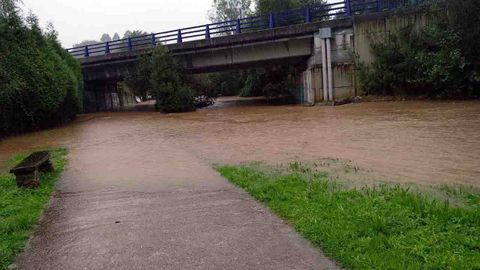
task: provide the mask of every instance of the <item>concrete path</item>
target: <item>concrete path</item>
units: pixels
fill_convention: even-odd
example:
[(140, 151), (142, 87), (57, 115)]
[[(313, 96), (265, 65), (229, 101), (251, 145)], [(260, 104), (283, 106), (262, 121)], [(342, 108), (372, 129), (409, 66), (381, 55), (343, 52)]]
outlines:
[(336, 269), (337, 266), (295, 233), (287, 224), (272, 214), (243, 191), (231, 185), (206, 164), (189, 153), (174, 145), (174, 138), (162, 137), (162, 130), (143, 132), (136, 125), (119, 128), (117, 122), (116, 127), (105, 125), (91, 125), (84, 128), (76, 140), (69, 156), (70, 162), (58, 185), (58, 190), (38, 229), (25, 251), (16, 261), (16, 266), (21, 269), (238, 269)]

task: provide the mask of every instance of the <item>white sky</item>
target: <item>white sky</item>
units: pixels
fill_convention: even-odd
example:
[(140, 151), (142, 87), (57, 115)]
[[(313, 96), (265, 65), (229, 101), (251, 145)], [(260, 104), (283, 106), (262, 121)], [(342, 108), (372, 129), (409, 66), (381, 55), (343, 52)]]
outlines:
[(158, 32), (197, 25), (202, 25), (208, 22), (207, 14), (214, 0), (22, 0), (24, 12), (30, 10), (39, 17), (42, 27), (48, 22), (52, 22), (59, 33), (59, 38), (65, 48), (69, 48), (75, 43), (85, 40), (99, 40), (103, 33), (108, 33), (111, 37), (117, 31), (121, 38), (126, 30), (142, 30), (148, 32)]

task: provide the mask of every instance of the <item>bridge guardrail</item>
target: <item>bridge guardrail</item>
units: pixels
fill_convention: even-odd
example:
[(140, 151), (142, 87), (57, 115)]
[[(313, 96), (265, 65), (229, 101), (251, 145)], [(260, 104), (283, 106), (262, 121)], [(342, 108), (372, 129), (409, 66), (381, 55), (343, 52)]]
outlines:
[(342, 17), (348, 17), (359, 14), (395, 9), (403, 6), (420, 4), (424, 0), (339, 0), (329, 3), (322, 3), (284, 11), (256, 16), (241, 18), (234, 20), (212, 23), (156, 33), (100, 43), (66, 49), (70, 54), (77, 58), (82, 58), (143, 49), (152, 48), (160, 44), (165, 45), (189, 41), (209, 39), (214, 37), (237, 34), (286, 26), (317, 21), (324, 21)]

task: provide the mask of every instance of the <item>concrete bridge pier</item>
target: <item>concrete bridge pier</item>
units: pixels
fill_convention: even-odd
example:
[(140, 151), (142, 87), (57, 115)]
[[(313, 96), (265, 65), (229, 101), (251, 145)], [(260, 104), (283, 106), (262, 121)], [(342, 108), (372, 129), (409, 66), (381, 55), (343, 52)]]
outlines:
[(335, 29), (329, 28), (321, 28), (318, 32), (314, 34), (314, 38), (312, 54), (307, 61), (307, 68), (303, 74), (303, 78), (304, 98), (303, 103), (308, 106), (312, 106), (318, 103), (331, 103), (336, 100), (351, 97), (355, 95), (352, 52), (353, 50), (353, 28), (339, 28)]
[(84, 112), (90, 113), (104, 111), (117, 111), (136, 103), (135, 96), (125, 85), (120, 78), (111, 78), (109, 79), (85, 81), (84, 86)]

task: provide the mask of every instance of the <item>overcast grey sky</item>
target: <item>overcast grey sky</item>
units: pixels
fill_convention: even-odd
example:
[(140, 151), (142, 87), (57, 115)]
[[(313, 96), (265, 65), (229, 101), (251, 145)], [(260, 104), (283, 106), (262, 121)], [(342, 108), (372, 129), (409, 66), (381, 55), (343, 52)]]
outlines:
[(108, 33), (112, 36), (117, 31), (121, 37), (126, 30), (143, 30), (149, 32), (157, 32), (208, 23), (207, 14), (214, 0), (23, 0), (24, 11), (32, 10), (39, 18), (42, 25), (52, 21), (59, 34), (59, 38), (65, 48), (69, 48), (75, 43), (85, 40), (98, 40), (103, 33)]

